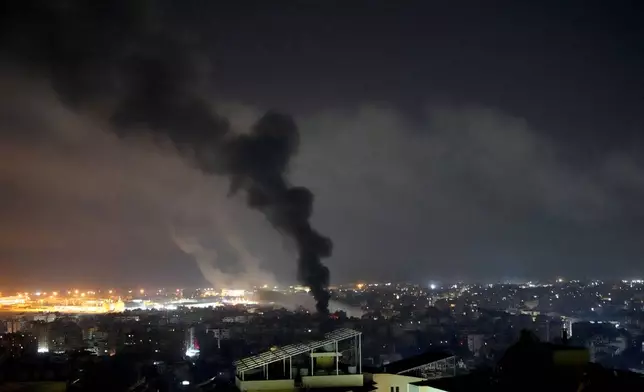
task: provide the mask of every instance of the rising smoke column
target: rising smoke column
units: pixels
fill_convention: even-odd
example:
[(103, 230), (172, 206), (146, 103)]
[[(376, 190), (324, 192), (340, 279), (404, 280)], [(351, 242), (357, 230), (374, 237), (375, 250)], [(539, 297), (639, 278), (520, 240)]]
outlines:
[[(202, 245), (201, 240), (195, 236), (195, 228), (188, 228), (182, 223), (168, 225), (168, 231), (177, 247), (193, 258), (205, 279), (215, 288), (232, 287), (247, 290), (267, 284), (272, 287), (277, 284), (274, 275), (260, 268), (261, 261), (253, 255), (245, 245), (241, 238), (234, 234), (233, 226), (219, 213), (213, 216), (214, 229), (218, 236), (226, 241), (218, 243), (216, 247)], [(232, 255), (227, 254), (223, 260), (218, 253), (218, 247), (228, 248), (234, 251), (234, 257), (241, 268), (232, 272), (227, 272), (222, 268), (224, 263), (231, 260)], [(197, 230), (203, 232), (205, 228), (201, 227)]]
[[(328, 312), (329, 271), (320, 260), (331, 255), (332, 242), (312, 228), (310, 220), (313, 209), (313, 194), (307, 188), (291, 186), (287, 178), (289, 162), (297, 151), (299, 140), (297, 127), (290, 116), (270, 111), (258, 121), (248, 135), (233, 135), (227, 120), (214, 113), (203, 89), (208, 83), (203, 65), (206, 61), (199, 55), (204, 52), (183, 12), (172, 7), (184, 2), (154, 2), (165, 5), (163, 9), (151, 7), (152, 2), (133, 0), (98, 2), (84, 0), (53, 2), (23, 0), (12, 2), (1, 20), (3, 55), (36, 71), (44, 71), (51, 78), (53, 87), (67, 105), (76, 110), (86, 110), (107, 115), (116, 133), (123, 138), (142, 133), (151, 133), (160, 140), (170, 140), (181, 155), (203, 173), (230, 177), (232, 195), (243, 192), (250, 207), (261, 212), (279, 232), (295, 241), (298, 253), (297, 277), (302, 284), (310, 287), (320, 313)], [(176, 14), (184, 16), (184, 20), (171, 18)]]

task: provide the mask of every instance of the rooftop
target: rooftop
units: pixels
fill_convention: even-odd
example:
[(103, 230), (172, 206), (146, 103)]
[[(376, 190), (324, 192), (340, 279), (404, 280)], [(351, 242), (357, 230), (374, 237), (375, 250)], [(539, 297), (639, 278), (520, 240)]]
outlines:
[(382, 373), (400, 374), (430, 363), (440, 361), (452, 357), (453, 355), (445, 352), (427, 351), (427, 352), (414, 356), (410, 357), (382, 366)]
[(491, 379), (489, 374), (472, 373), (472, 374), (448, 378), (441, 378), (414, 382), (409, 384), (417, 386), (427, 386), (446, 391), (461, 391), (480, 389), (488, 386), (491, 384), (490, 379)]
[(278, 347), (255, 356), (243, 358), (235, 362), (234, 364), (238, 372), (245, 372), (249, 370), (260, 368), (269, 364), (287, 359), (294, 356), (310, 352), (325, 346), (344, 340), (358, 337), (362, 333), (351, 329), (343, 328), (327, 333), (324, 340), (314, 341), (306, 343), (301, 343)]
[(490, 370), (474, 372), (470, 374), (456, 377), (419, 381), (410, 384), (417, 386), (427, 386), (449, 392), (480, 390), (493, 391), (508, 391), (521, 390), (525, 391), (540, 390), (569, 392), (618, 391), (639, 391), (644, 390), (644, 377), (632, 372), (612, 370), (593, 364), (588, 364), (585, 368), (583, 373), (562, 369), (553, 369), (546, 371), (536, 369), (527, 377), (512, 377), (512, 375), (501, 375)]

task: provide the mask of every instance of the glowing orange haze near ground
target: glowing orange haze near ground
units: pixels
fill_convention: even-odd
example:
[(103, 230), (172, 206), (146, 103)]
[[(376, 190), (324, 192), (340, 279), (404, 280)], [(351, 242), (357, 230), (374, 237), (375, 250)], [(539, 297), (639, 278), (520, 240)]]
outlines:
[(6, 296), (0, 297), (0, 312), (35, 313), (59, 312), (62, 313), (97, 313), (122, 312), (125, 308), (123, 301), (118, 297), (97, 297), (94, 291), (81, 292), (75, 290), (73, 291), (68, 291), (66, 295), (62, 295), (57, 292), (45, 293), (37, 292), (32, 294), (28, 293), (18, 293), (12, 296)]

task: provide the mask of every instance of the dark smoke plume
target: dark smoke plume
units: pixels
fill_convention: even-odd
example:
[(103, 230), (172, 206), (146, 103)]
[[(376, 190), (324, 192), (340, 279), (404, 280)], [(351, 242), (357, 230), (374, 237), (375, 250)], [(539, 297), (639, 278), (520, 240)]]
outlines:
[(207, 86), (207, 59), (200, 55), (206, 52), (199, 41), (199, 28), (190, 23), (190, 12), (174, 6), (190, 2), (153, 2), (131, 0), (109, 1), (46, 1), (9, 0), (1, 18), (3, 56), (36, 72), (46, 72), (55, 90), (65, 103), (76, 110), (106, 110), (115, 129), (123, 138), (139, 132), (151, 133), (162, 140), (169, 139), (183, 156), (204, 173), (228, 176), (231, 183), (231, 194), (244, 193), (250, 207), (262, 212), (277, 230), (295, 241), (298, 252), (298, 279), (303, 285), (309, 286), (321, 313), (328, 312), (329, 272), (320, 259), (331, 255), (332, 242), (314, 230), (310, 223), (314, 196), (307, 188), (290, 186), (286, 176), (290, 160), (297, 151), (299, 139), (297, 127), (290, 116), (271, 111), (265, 114), (247, 135), (232, 134), (227, 120), (213, 112), (202, 87)]

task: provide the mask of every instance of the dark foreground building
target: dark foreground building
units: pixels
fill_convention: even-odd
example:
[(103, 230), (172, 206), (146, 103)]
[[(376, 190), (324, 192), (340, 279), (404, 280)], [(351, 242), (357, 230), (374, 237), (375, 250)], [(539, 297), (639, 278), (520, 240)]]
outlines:
[(509, 348), (495, 369), (482, 370), (463, 376), (420, 381), (410, 384), (409, 392), (427, 392), (494, 391), (545, 391), (580, 392), (609, 391), (644, 391), (644, 377), (636, 373), (607, 369), (589, 362), (588, 349), (540, 342), (535, 336), (525, 331), (518, 342)]

